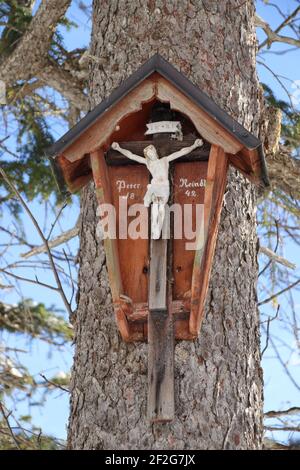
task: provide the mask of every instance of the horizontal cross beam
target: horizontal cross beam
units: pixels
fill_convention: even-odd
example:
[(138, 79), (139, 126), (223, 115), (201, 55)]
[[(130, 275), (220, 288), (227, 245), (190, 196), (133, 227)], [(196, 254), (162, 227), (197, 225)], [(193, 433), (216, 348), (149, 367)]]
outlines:
[[(161, 157), (177, 151), (194, 143), (195, 139), (194, 137), (191, 139), (180, 141), (163, 139), (159, 140), (150, 140), (131, 142), (119, 142), (120, 146), (138, 155), (143, 156), (144, 148), (150, 145), (154, 145)], [(189, 154), (176, 160), (176, 162), (199, 161), (207, 161), (209, 156), (210, 146), (205, 144), (204, 146), (196, 149)], [(137, 163), (125, 157), (117, 151), (110, 148), (106, 153), (106, 163), (111, 166), (122, 165), (136, 165)]]

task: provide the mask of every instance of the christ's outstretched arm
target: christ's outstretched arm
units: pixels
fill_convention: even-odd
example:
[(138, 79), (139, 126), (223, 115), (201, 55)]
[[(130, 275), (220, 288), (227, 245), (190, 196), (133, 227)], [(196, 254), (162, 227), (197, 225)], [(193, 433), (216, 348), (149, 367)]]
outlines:
[(131, 151), (121, 148), (119, 144), (117, 142), (113, 142), (111, 146), (113, 149), (118, 151), (125, 156), (130, 159), (142, 164), (145, 164), (146, 166), (146, 159), (131, 152)]
[(200, 139), (196, 139), (193, 145), (189, 146), (190, 147), (185, 147), (180, 150), (169, 155), (164, 158), (167, 158), (168, 162), (170, 162), (176, 159), (188, 154), (192, 152), (195, 148), (200, 147), (203, 145), (203, 141)]

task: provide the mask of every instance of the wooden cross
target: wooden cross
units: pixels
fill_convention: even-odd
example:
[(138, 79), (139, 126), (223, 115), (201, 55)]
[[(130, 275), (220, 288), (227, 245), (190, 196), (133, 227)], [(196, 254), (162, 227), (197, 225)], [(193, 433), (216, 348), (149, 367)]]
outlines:
[[(148, 326), (148, 417), (151, 422), (167, 422), (174, 419), (174, 342), (173, 321), (169, 306), (172, 300), (172, 279), (171, 240), (161, 238), (150, 242), (150, 273), (148, 303), (149, 307)], [(133, 142), (119, 142), (120, 147), (142, 156), (144, 148), (151, 144), (154, 145), (160, 157), (173, 153), (194, 143), (196, 137), (192, 135), (182, 141), (172, 140), (170, 134), (154, 134), (152, 140)], [(124, 156), (118, 151), (110, 148), (106, 155), (106, 161), (108, 165), (132, 165), (137, 163)], [(209, 148), (203, 146), (194, 150), (189, 154), (175, 161), (203, 161), (208, 160)], [(167, 229), (167, 218), (165, 218), (163, 232)]]

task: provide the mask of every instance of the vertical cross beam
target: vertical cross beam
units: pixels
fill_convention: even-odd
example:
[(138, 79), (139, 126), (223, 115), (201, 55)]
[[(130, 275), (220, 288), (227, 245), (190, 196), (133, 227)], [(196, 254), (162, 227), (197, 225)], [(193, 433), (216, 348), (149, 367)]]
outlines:
[[(157, 240), (151, 240), (150, 247), (149, 307), (148, 324), (148, 419), (153, 423), (166, 422), (174, 420), (174, 339), (173, 322), (169, 305), (171, 297), (170, 286), (168, 289), (168, 242), (167, 238), (163, 238), (163, 234), (169, 233), (169, 220), (165, 216), (161, 238)], [(153, 142), (160, 150), (164, 154), (169, 154), (168, 150), (171, 140), (169, 135), (165, 134), (153, 134)], [(161, 110), (157, 114), (156, 118), (162, 121)], [(161, 147), (165, 147), (163, 151)]]
[(150, 251), (150, 274), (149, 297), (148, 336), (148, 419), (152, 422), (167, 422), (174, 419), (174, 340), (173, 323), (167, 298), (169, 298), (167, 286), (167, 244), (168, 240), (162, 238), (158, 240), (151, 240)]

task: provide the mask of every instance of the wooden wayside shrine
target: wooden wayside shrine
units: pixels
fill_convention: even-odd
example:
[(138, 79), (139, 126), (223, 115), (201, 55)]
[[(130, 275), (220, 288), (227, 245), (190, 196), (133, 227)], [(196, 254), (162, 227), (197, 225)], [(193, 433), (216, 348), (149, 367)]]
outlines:
[[(52, 160), (57, 179), (61, 187), (65, 184), (70, 192), (76, 192), (93, 179), (99, 205), (110, 204), (115, 208), (116, 231), (103, 239), (107, 266), (117, 325), (124, 341), (148, 341), (148, 417), (151, 422), (168, 422), (174, 418), (174, 340), (192, 340), (198, 337), (201, 327), (226, 183), (228, 166), (232, 165), (257, 185), (269, 185), (262, 147), (259, 140), (223, 111), (204, 93), (160, 56), (156, 54), (118, 88), (49, 149), (48, 155)], [(152, 161), (143, 159), (150, 147), (156, 149), (158, 160), (177, 154), (168, 167), (168, 180), (164, 182), (164, 192), (169, 188), (168, 207), (175, 208), (170, 218), (162, 205), (161, 184), (154, 184), (159, 177)], [(155, 206), (157, 199), (164, 218), (162, 234), (155, 238), (152, 231)], [(144, 199), (153, 187), (152, 205), (146, 209)], [(145, 218), (136, 212), (136, 204), (141, 204)], [(135, 236), (128, 236), (131, 227), (135, 227)], [(126, 151), (139, 159), (127, 158)], [(182, 232), (178, 233), (180, 222), (184, 222)], [(124, 154), (112, 143), (118, 143)], [(186, 154), (177, 159), (178, 152)], [(123, 208), (125, 203), (127, 209), (124, 217)], [(184, 150), (193, 146), (190, 151)]]

